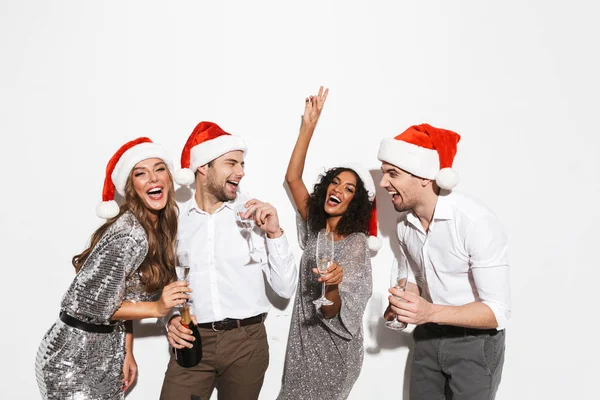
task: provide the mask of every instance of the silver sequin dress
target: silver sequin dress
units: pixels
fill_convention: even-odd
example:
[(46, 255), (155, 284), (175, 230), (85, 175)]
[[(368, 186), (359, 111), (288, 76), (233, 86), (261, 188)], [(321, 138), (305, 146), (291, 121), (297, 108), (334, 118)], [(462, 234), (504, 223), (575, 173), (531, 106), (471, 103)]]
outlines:
[[(46, 333), (39, 347), (35, 364), (35, 368), (38, 385), (43, 399), (72, 400), (123, 399), (122, 369), (125, 353), (125, 329), (122, 321), (116, 323), (113, 333), (92, 333), (73, 328), (58, 319)], [(148, 301), (157, 298), (157, 293), (152, 294), (145, 293), (137, 270), (148, 252), (147, 236), (142, 226), (131, 213), (126, 212), (109, 227), (91, 253), (63, 297), (60, 310), (79, 320), (94, 324), (110, 324), (111, 316), (120, 306), (123, 300), (136, 301)]]
[(306, 232), (306, 224), (299, 226), (299, 236), (304, 247), (300, 268), (300, 277), (296, 293), (289, 335), (281, 390), (278, 397), (279, 400), (289, 400), (346, 399), (360, 373), (364, 356), (362, 324), (365, 307), (372, 293), (372, 280), (370, 259), (366, 234), (354, 233), (335, 243), (333, 260), (343, 267), (343, 280), (339, 286), (341, 301), (341, 309), (337, 316), (326, 320), (312, 302), (321, 295), (321, 286), (311, 269), (316, 267), (315, 253), (316, 249), (316, 233)]

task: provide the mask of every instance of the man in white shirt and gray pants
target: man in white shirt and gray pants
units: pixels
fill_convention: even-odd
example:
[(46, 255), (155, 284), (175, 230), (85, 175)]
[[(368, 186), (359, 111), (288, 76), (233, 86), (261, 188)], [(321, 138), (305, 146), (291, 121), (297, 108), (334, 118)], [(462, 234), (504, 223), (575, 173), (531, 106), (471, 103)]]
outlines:
[(415, 341), (409, 389), (411, 400), (428, 399), (477, 400), (494, 399), (500, 381), (504, 358), (505, 326), (510, 316), (509, 267), (507, 257), (507, 239), (496, 216), (483, 205), (463, 195), (450, 191), (458, 182), (458, 176), (451, 168), (460, 138), (455, 132), (423, 124), (413, 126), (394, 138), (385, 139), (381, 143), (378, 156), (383, 174), (380, 185), (390, 193), (394, 207), (399, 212), (398, 233), (401, 254), (409, 263), (409, 282), (405, 292), (395, 288), (390, 289), (390, 304), (383, 318), (393, 319), (395, 313), (399, 321), (417, 325), (412, 333)]
[[(180, 208), (178, 231), (178, 248), (188, 251), (190, 262), (190, 283), (192, 304), (202, 340), (203, 358), (197, 366), (190, 368), (180, 367), (172, 356), (167, 369), (160, 398), (164, 400), (181, 399), (209, 399), (213, 390), (217, 388), (219, 400), (254, 400), (258, 398), (269, 361), (269, 352), (265, 327), (263, 322), (271, 305), (266, 294), (265, 280), (279, 296), (290, 298), (295, 291), (298, 274), (297, 266), (273, 205), (254, 199), (240, 197), (237, 188), (244, 174), (244, 157), (247, 149), (242, 137), (231, 135), (212, 122), (201, 122), (193, 131), (182, 152), (182, 170), (175, 173), (175, 180), (181, 184), (195, 183), (195, 196)], [(168, 323), (168, 341), (173, 348), (192, 347), (187, 341), (192, 341), (191, 331), (182, 325), (180, 316), (173, 316)], [(257, 226), (245, 235), (236, 219), (236, 204), (245, 204), (249, 209), (241, 216), (252, 218)]]

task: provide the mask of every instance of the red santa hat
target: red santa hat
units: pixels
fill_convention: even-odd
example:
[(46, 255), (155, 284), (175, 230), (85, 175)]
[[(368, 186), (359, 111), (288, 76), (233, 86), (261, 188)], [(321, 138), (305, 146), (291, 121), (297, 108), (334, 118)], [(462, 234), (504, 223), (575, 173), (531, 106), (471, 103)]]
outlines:
[(224, 131), (216, 123), (203, 121), (197, 125), (189, 137), (183, 149), (181, 157), (181, 169), (175, 173), (175, 181), (181, 185), (191, 185), (195, 180), (194, 174), (198, 167), (202, 166), (224, 154), (229, 152), (238, 150), (244, 152), (244, 158), (247, 153), (247, 148), (246, 144), (242, 138), (238, 136), (232, 135)]
[(451, 168), (457, 151), (457, 145), (460, 140), (460, 135), (452, 131), (433, 127), (427, 123), (413, 126), (394, 138), (387, 138), (382, 141), (379, 148), (378, 158), (381, 162), (386, 162), (419, 177), (434, 180), (440, 188), (450, 190), (458, 184), (459, 180), (458, 174)]
[(114, 199), (116, 190), (121, 196), (125, 197), (125, 187), (131, 171), (137, 163), (146, 159), (153, 158), (158, 158), (162, 159), (170, 170), (173, 171), (173, 164), (165, 149), (161, 146), (152, 142), (148, 137), (141, 137), (128, 142), (119, 148), (109, 161), (106, 168), (105, 179), (102, 194), (102, 202), (96, 207), (96, 214), (101, 218), (108, 219), (117, 216), (119, 212), (119, 206)]
[(371, 174), (368, 169), (364, 168), (362, 165), (355, 163), (344, 163), (346, 164), (339, 165), (339, 167), (351, 169), (357, 174), (362, 181), (368, 193), (369, 200), (372, 201), (372, 206), (369, 224), (369, 234), (368, 245), (370, 250), (377, 251), (381, 248), (382, 242), (380, 238), (378, 238), (378, 225), (376, 205), (376, 187)]

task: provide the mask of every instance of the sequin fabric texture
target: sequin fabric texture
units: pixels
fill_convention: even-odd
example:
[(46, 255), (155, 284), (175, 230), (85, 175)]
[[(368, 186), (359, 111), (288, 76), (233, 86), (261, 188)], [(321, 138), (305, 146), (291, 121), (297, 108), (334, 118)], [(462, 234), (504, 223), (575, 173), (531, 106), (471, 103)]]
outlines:
[(300, 220), (299, 231), (302, 246), (305, 242), (300, 268), (300, 277), (296, 293), (289, 335), (281, 390), (278, 399), (287, 400), (346, 399), (360, 373), (364, 356), (363, 345), (362, 320), (366, 305), (372, 293), (372, 280), (370, 259), (366, 234), (354, 233), (335, 243), (334, 252), (334, 260), (344, 268), (343, 282), (338, 286), (342, 301), (340, 313), (331, 319), (325, 319), (312, 302), (321, 295), (321, 285), (311, 270), (316, 267), (316, 234), (306, 232), (306, 225)]
[[(123, 399), (122, 367), (125, 354), (125, 331), (123, 322), (117, 322), (113, 333), (91, 333), (68, 326), (58, 319), (46, 333), (39, 347), (35, 364), (36, 375), (42, 399), (62, 400)], [(109, 227), (93, 250), (63, 297), (60, 310), (81, 321), (96, 324), (110, 325), (111, 316), (120, 306), (123, 300), (138, 301), (148, 301), (157, 297), (156, 293), (151, 295), (144, 292), (137, 270), (146, 256), (148, 249), (146, 233), (135, 217), (127, 211)]]

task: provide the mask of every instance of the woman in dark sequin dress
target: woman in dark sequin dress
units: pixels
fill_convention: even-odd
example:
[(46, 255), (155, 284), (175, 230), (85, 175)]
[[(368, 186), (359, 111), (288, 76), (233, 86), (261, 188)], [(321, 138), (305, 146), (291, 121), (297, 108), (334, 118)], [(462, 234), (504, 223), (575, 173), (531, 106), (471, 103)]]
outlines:
[[(368, 171), (356, 165), (329, 169), (315, 185), (311, 195), (302, 181), (302, 176), (307, 150), (328, 91), (321, 88), (317, 96), (307, 97), (302, 126), (287, 170), (286, 179), (299, 213), (299, 237), (304, 251), (300, 266), (300, 277), (296, 293), (289, 335), (281, 390), (277, 399), (284, 400), (346, 399), (361, 371), (363, 356), (362, 316), (372, 292), (372, 281), (369, 249), (376, 250), (379, 243), (376, 237), (367, 238), (368, 233), (376, 234), (377, 230), (374, 200), (375, 189), (373, 181)], [(334, 233), (334, 261), (323, 276), (319, 277), (315, 257), (318, 232), (323, 230)], [(326, 297), (332, 301), (333, 305), (316, 307), (312, 302), (320, 296), (322, 280), (326, 285)]]
[[(39, 347), (35, 364), (36, 375), (42, 398), (66, 400), (123, 399), (125, 391), (137, 376), (137, 367), (132, 352), (133, 334), (131, 330), (131, 320), (165, 316), (172, 307), (185, 301), (189, 290), (185, 282), (174, 281), (175, 249), (177, 209), (170, 170), (173, 164), (165, 155), (164, 149), (147, 138), (139, 138), (123, 145), (111, 159), (107, 167), (102, 202), (96, 210), (99, 216), (109, 220), (92, 235), (90, 247), (72, 259), (77, 274), (62, 299), (59, 318), (46, 333)], [(126, 200), (120, 208), (114, 200), (115, 189)]]

